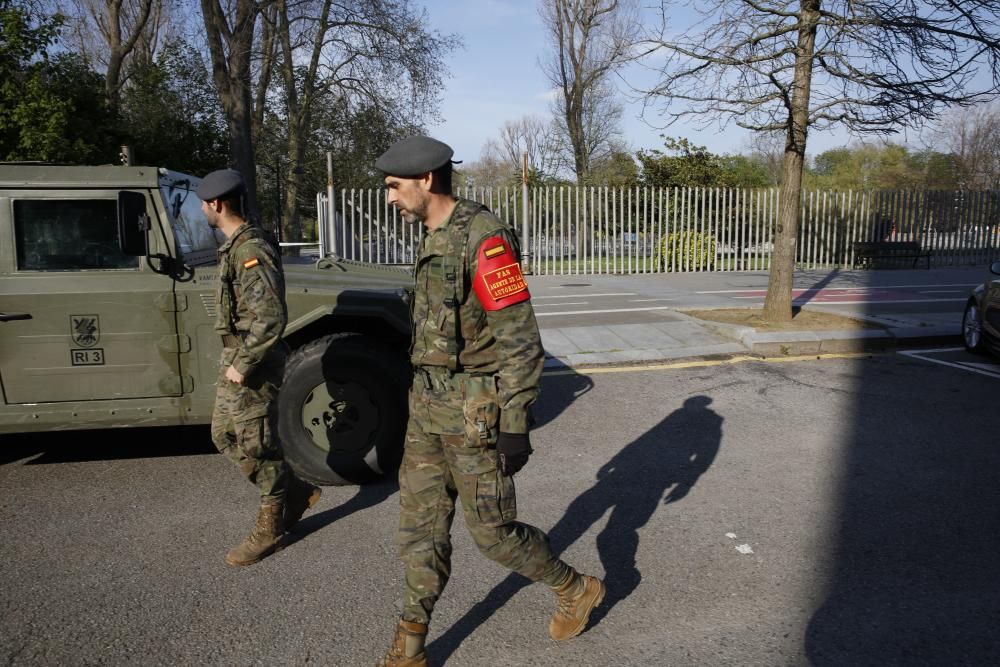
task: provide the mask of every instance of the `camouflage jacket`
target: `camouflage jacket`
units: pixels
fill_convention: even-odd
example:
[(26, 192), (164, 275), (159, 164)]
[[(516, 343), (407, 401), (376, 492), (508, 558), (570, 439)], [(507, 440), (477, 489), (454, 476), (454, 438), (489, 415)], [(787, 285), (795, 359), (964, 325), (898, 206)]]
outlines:
[(217, 316), (215, 328), (218, 333), (236, 335), (241, 341), (232, 364), (241, 374), (249, 375), (264, 359), (268, 352), (280, 339), (287, 323), (287, 309), (285, 301), (285, 288), (280, 256), (258, 227), (245, 223), (219, 248), (219, 287), (217, 297)]
[(503, 240), (511, 250), (515, 262), (520, 260), (517, 240), (510, 227), (480, 204), (459, 198), (449, 219), (436, 229), (427, 233), (421, 242), (415, 267), (415, 286), (411, 359), (415, 367), (447, 368), (452, 371), (496, 376), (500, 409), (500, 432), (525, 433), (528, 429), (528, 409), (537, 397), (543, 364), (543, 351), (536, 321), (530, 299), (491, 310), (484, 309), (472, 285), (477, 273), (480, 246), (489, 241)]

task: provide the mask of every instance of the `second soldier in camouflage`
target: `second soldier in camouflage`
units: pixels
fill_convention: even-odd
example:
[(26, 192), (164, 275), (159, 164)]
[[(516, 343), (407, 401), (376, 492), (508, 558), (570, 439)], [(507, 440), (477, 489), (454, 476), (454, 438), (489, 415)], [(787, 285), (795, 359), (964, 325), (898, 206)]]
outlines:
[(281, 338), (288, 320), (280, 255), (261, 229), (243, 219), (244, 182), (239, 172), (229, 169), (208, 173), (197, 190), (208, 224), (227, 237), (218, 250), (219, 268), (216, 332), (221, 336), (223, 348), (211, 429), (213, 442), (259, 490), (261, 502), (255, 526), (247, 538), (227, 553), (226, 563), (237, 566), (254, 564), (285, 545), (287, 532), (320, 497), (320, 489), (295, 478), (285, 463), (277, 436), (276, 399), (282, 380), (288, 350)]

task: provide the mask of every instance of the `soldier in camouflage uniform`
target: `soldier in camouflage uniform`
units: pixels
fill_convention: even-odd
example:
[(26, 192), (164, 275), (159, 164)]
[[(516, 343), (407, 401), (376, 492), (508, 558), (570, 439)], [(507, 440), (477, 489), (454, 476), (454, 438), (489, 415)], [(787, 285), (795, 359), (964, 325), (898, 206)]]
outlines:
[(543, 362), (543, 350), (528, 291), (520, 269), (518, 240), (510, 228), (479, 203), (451, 196), (452, 149), (428, 137), (410, 137), (394, 144), (375, 164), (384, 174), (389, 200), (408, 222), (423, 222), (427, 230), (416, 259), (411, 358), (415, 373), (409, 400), (410, 415), (399, 478), (401, 506), (398, 545), (406, 569), (403, 609), (391, 649), (377, 665), (413, 666), (427, 664), (424, 643), (433, 608), (449, 578), (451, 550), (450, 529), (458, 499), (469, 531), (483, 555), (535, 581), (542, 581), (557, 593), (559, 606), (548, 627), (552, 639), (563, 640), (578, 635), (605, 593), (602, 581), (579, 573), (552, 553), (546, 535), (538, 528), (518, 522), (513, 475), (529, 460), (530, 407), (538, 395)]
[(226, 169), (207, 174), (197, 191), (209, 225), (219, 230), (228, 238), (219, 249), (219, 280), (216, 330), (222, 338), (223, 348), (211, 429), (213, 442), (261, 492), (261, 503), (256, 524), (247, 538), (226, 554), (226, 563), (236, 566), (253, 564), (285, 546), (288, 531), (319, 498), (320, 489), (295, 478), (284, 461), (277, 438), (276, 399), (283, 376), (287, 347), (281, 339), (287, 320), (284, 283), (280, 255), (261, 229), (246, 222), (242, 216), (243, 179), (238, 171)]

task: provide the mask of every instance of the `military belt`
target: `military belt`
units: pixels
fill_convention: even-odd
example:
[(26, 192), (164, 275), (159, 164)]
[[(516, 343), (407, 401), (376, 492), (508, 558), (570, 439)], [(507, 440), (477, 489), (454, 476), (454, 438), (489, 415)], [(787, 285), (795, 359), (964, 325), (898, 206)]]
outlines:
[(247, 334), (240, 334), (236, 335), (230, 334), (221, 334), (222, 345), (227, 348), (235, 348), (239, 347)]
[(415, 366), (414, 371), (414, 386), (422, 386), (425, 390), (448, 391), (461, 392), (469, 379), (491, 377), (492, 373), (451, 372), (447, 367), (429, 366)]

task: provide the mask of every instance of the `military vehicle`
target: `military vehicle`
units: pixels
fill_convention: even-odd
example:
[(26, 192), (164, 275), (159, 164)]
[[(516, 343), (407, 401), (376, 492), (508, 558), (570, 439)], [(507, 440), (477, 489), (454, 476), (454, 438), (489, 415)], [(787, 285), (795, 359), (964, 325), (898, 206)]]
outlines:
[[(160, 168), (133, 166), (94, 167), (5, 164), (0, 165), (0, 376), (0, 433), (210, 423), (222, 343), (213, 326), (216, 312), (217, 248), (224, 239), (207, 225), (195, 192), (200, 179)], [(292, 349), (278, 406), (280, 436), (289, 462), (304, 479), (323, 484), (359, 483), (382, 475), (399, 462), (406, 415), (406, 390), (411, 376), (405, 351), (409, 336), (408, 297), (412, 279), (409, 270), (322, 258), (312, 264), (285, 263), (289, 323), (284, 337)]]

